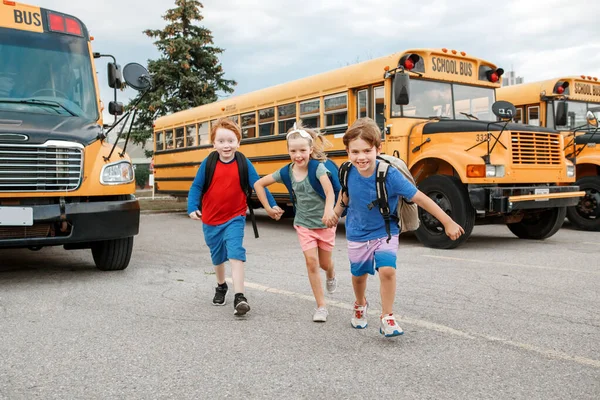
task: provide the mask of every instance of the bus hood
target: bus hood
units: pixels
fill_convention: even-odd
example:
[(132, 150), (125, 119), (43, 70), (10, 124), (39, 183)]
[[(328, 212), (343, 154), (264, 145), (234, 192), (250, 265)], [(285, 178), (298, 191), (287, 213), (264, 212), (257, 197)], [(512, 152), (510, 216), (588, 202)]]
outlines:
[(0, 111), (0, 143), (27, 144), (42, 144), (49, 140), (60, 140), (76, 142), (85, 146), (98, 139), (103, 128), (95, 121), (79, 117), (71, 116), (39, 114), (5, 111)]

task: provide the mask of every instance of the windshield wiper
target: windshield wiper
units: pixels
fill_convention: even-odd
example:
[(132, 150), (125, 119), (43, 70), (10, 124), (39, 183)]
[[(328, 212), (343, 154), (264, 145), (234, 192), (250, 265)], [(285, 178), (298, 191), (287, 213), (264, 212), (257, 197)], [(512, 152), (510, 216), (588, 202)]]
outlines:
[(469, 113), (462, 112), (458, 112), (463, 115), (464, 115), (470, 119), (477, 120), (478, 120), (480, 119), (475, 116)]
[(72, 116), (78, 116), (78, 115), (65, 106), (59, 102), (50, 100), (26, 99), (18, 99), (20, 100), (12, 99), (0, 99), (0, 103), (19, 104), (23, 104), (40, 105), (47, 106), (55, 108), (61, 108), (66, 111)]

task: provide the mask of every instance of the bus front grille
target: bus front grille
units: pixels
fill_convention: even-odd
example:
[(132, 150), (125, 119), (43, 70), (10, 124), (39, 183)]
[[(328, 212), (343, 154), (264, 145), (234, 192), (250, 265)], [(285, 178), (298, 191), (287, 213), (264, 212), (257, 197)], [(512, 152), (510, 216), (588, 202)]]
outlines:
[(542, 133), (536, 132), (512, 132), (511, 136), (512, 156), (513, 164), (522, 165), (561, 165), (561, 153), (560, 140), (557, 134)]
[(0, 143), (0, 192), (62, 192), (75, 190), (81, 185), (83, 165), (83, 146), (77, 143), (58, 141), (49, 141), (42, 145), (20, 145)]

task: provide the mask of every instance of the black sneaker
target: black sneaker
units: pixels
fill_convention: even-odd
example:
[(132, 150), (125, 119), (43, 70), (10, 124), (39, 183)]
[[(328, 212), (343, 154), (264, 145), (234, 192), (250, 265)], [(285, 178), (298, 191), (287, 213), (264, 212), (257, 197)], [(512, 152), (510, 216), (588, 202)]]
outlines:
[(220, 306), (224, 306), (226, 303), (226, 295), (228, 291), (228, 288), (226, 284), (222, 285), (218, 285), (215, 290), (215, 294), (213, 300), (213, 305)]
[(249, 310), (250, 312), (250, 307), (244, 295), (240, 293), (239, 293), (235, 295), (234, 304), (234, 315), (238, 316), (242, 316), (245, 315)]

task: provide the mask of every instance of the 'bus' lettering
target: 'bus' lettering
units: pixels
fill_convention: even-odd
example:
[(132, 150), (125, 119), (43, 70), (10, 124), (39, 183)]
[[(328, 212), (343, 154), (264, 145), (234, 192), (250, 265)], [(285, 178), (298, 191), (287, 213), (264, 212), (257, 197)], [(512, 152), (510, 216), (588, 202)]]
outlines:
[(432, 70), (443, 73), (450, 74), (465, 76), (472, 76), (472, 64), (470, 63), (461, 61), (457, 63), (457, 60), (451, 60), (438, 57), (432, 57)]
[(37, 13), (28, 12), (24, 12), (20, 10), (14, 9), (14, 22), (17, 24), (22, 24), (38, 26), (42, 26), (41, 19), (41, 14)]

